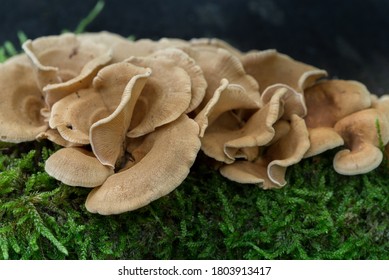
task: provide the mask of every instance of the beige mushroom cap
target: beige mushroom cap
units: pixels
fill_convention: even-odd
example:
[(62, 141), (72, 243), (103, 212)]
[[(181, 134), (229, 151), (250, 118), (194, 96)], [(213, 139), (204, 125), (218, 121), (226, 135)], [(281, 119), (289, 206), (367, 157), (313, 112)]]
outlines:
[(102, 186), (93, 190), (88, 196), (86, 203), (86, 208), (93, 213), (99, 213), (104, 215), (117, 214), (137, 209), (144, 206), (157, 199), (171, 192), (186, 178), (200, 148), (200, 143), (198, 135), (199, 131), (198, 125), (191, 119), (184, 115), (173, 122), (158, 128), (152, 133), (147, 135), (144, 141), (152, 141), (153, 144), (149, 152), (136, 164), (132, 167), (126, 170), (111, 176), (107, 180)]
[(311, 157), (322, 153), (326, 151), (345, 144), (343, 138), (336, 132), (334, 128), (330, 127), (319, 127), (315, 128), (308, 128), (310, 142), (311, 144), (304, 157), (305, 158)]
[(388, 118), (381, 112), (375, 109), (366, 109), (352, 114), (342, 119), (335, 124), (335, 129), (343, 138), (347, 149), (340, 151), (336, 154), (333, 162), (334, 168), (338, 173), (345, 175), (353, 175), (367, 173), (379, 166), (382, 161), (383, 157), (382, 151), (379, 148), (379, 140), (377, 128), (377, 122), (379, 123), (381, 134), (381, 140), (385, 146), (389, 141), (389, 125)]
[(48, 158), (45, 163), (45, 170), (49, 175), (66, 184), (71, 186), (94, 187), (102, 185), (109, 176), (113, 174), (113, 170), (112, 169), (101, 164), (92, 153), (82, 148), (74, 147), (62, 148)]
[(140, 67), (148, 67), (152, 70), (152, 74), (145, 85), (139, 98), (142, 100), (142, 107), (147, 110), (142, 112), (135, 107), (135, 114), (143, 113), (143, 117), (135, 127), (131, 126), (127, 136), (133, 138), (144, 135), (153, 131), (158, 127), (173, 121), (182, 115), (188, 108), (192, 98), (191, 91), (191, 81), (190, 77), (184, 69), (176, 65), (173, 60), (162, 57), (132, 57), (125, 61)]
[[(124, 151), (124, 144), (127, 132), (130, 126), (135, 106), (138, 99), (147, 81), (151, 74), (151, 69), (140, 67), (124, 62), (120, 62), (115, 64), (108, 66), (105, 72), (107, 73), (112, 71), (111, 76), (105, 79), (100, 76), (96, 77), (95, 81), (99, 81), (100, 89), (103, 91), (102, 96), (109, 110), (115, 109), (111, 114), (106, 117), (95, 122), (90, 128), (90, 132), (89, 136), (93, 152), (102, 164), (110, 166), (114, 168), (120, 157)], [(121, 92), (121, 99), (116, 108), (112, 106), (117, 102), (110, 102), (109, 99), (114, 99), (117, 94)], [(108, 85), (115, 82), (115, 86), (111, 87), (103, 86), (106, 80)], [(113, 94), (108, 94), (111, 90)]]
[(191, 57), (192, 57), (201, 68), (208, 85), (204, 98), (199, 108), (200, 110), (204, 108), (219, 87), (222, 79), (226, 79), (231, 84), (236, 84), (244, 88), (247, 95), (254, 101), (259, 103), (260, 96), (259, 91), (258, 84), (255, 79), (246, 73), (240, 60), (228, 51), (220, 48), (194, 47), (188, 48), (182, 48)]
[(371, 102), (370, 93), (364, 85), (356, 81), (336, 80), (324, 80), (305, 90), (304, 94), (308, 112), (305, 120), (309, 128), (320, 127), (333, 127), (334, 124), (341, 119), (346, 116), (357, 111), (365, 109), (371, 106)]
[(297, 61), (286, 55), (278, 53), (276, 50), (270, 49), (271, 50), (257, 51), (252, 51), (248, 53), (241, 58), (245, 71), (256, 79), (259, 85), (262, 89), (266, 89), (269, 86), (279, 83), (288, 85), (299, 92), (303, 92), (304, 89), (312, 85), (318, 79), (327, 75), (327, 72), (307, 64)]
[(175, 64), (185, 70), (189, 76), (191, 80), (191, 89), (192, 97), (189, 105), (185, 112), (188, 113), (192, 111), (198, 107), (204, 98), (207, 86), (207, 83), (204, 77), (202, 69), (196, 63), (191, 57), (183, 51), (177, 48), (167, 48), (155, 52), (151, 55), (154, 57), (160, 57), (168, 59), (174, 61)]
[(195, 118), (195, 121), (199, 124), (200, 128), (200, 136), (203, 137), (206, 129), (208, 126), (212, 125), (215, 120), (224, 113), (230, 111), (240, 109), (259, 109), (260, 105), (259, 101), (251, 99), (243, 87), (237, 84), (229, 84), (228, 80), (222, 78), (219, 88), (216, 89), (214, 94), (204, 108), (199, 112)]
[(99, 93), (94, 88), (90, 88), (86, 89), (82, 89), (63, 98), (54, 104), (51, 110), (51, 114), (49, 121), (50, 128), (56, 129), (65, 141), (76, 144), (85, 145), (90, 143), (89, 136), (89, 131), (92, 124), (108, 115), (109, 113)]
[(34, 65), (38, 84), (45, 94), (46, 103), (50, 107), (57, 101), (65, 96), (82, 88), (88, 87), (96, 73), (112, 59), (111, 51), (101, 44), (96, 44), (89, 41), (82, 41), (74, 34), (67, 33), (57, 36), (49, 36), (43, 37), (33, 40), (28, 40), (22, 45), (25, 52), (29, 57)]
[(47, 125), (40, 114), (40, 110), (44, 107), (44, 103), (42, 95), (35, 81), (32, 68), (26, 55), (22, 54), (12, 58), (0, 65), (0, 96), (1, 100), (0, 105), (0, 141), (17, 143), (34, 140), (37, 135), (47, 129)]
[(300, 161), (310, 145), (308, 136), (308, 132), (303, 119), (296, 115), (292, 115), (290, 125), (285, 126), (286, 121), (281, 120), (282, 124), (276, 127), (284, 131), (276, 132), (278, 140), (272, 143), (257, 160), (252, 162), (248, 161), (237, 161), (231, 164), (228, 164), (221, 167), (220, 171), (223, 176), (233, 181), (241, 183), (263, 183), (263, 189), (277, 188), (285, 186), (286, 184), (285, 176), (286, 168)]

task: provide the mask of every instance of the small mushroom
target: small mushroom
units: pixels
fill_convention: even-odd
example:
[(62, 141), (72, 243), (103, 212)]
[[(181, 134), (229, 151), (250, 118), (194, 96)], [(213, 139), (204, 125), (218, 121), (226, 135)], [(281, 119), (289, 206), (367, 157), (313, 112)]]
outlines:
[(43, 132), (47, 129), (47, 125), (40, 114), (40, 110), (44, 107), (44, 103), (42, 95), (36, 84), (33, 74), (33, 70), (26, 55), (22, 54), (12, 58), (0, 65), (0, 96), (1, 100), (0, 105), (0, 141), (18, 143), (28, 141), (33, 141), (38, 134)]
[(199, 128), (196, 122), (184, 115), (183, 115), (176, 120), (166, 125), (160, 127), (146, 136), (144, 141), (151, 141), (153, 145), (147, 144), (151, 148), (148, 152), (140, 161), (130, 168), (109, 177), (102, 186), (95, 189), (88, 195), (86, 202), (86, 208), (93, 213), (99, 213), (105, 215), (117, 214), (137, 209), (144, 206), (157, 199), (168, 194), (176, 188), (186, 178), (200, 148), (200, 143), (198, 135)]
[(102, 165), (93, 154), (85, 149), (77, 147), (70, 147), (68, 148), (63, 148), (57, 151), (48, 158), (45, 163), (45, 170), (49, 175), (66, 184), (72, 186), (77, 186), (90, 188), (102, 185), (109, 176), (113, 174), (113, 169)]
[(380, 141), (377, 128), (377, 123), (379, 124), (381, 136), (381, 140), (384, 146), (389, 142), (389, 120), (382, 111), (372, 108), (356, 112), (342, 119), (334, 125), (335, 131), (339, 133), (344, 140), (346, 149), (340, 151), (335, 155), (333, 163), (335, 171), (344, 175), (353, 175), (367, 173), (379, 166), (383, 158), (383, 154), (379, 147)]
[(284, 54), (280, 54), (275, 50), (269, 49), (271, 50), (259, 51), (252, 51), (248, 53), (241, 58), (243, 66), (247, 74), (253, 76), (256, 80), (261, 88), (265, 89), (269, 86), (279, 83), (288, 85), (299, 92), (303, 92), (303, 90), (316, 82), (316, 80), (327, 75), (327, 72), (312, 66), (295, 60)]
[(336, 80), (327, 80), (318, 82), (313, 86), (306, 89), (304, 93), (305, 100), (308, 111), (305, 120), (309, 128), (320, 127), (333, 127), (336, 122), (348, 115), (357, 111), (365, 109), (371, 106), (370, 92), (368, 90), (364, 85), (357, 81), (341, 80), (334, 79)]
[(304, 93), (305, 100), (307, 107), (307, 113), (305, 121), (309, 130), (311, 145), (304, 157), (310, 157), (316, 155), (344, 144), (342, 137), (333, 129), (335, 123), (346, 116), (358, 111), (370, 107), (371, 103), (370, 93), (364, 85), (356, 81), (336, 80), (325, 80), (317, 83), (311, 87), (307, 88)]

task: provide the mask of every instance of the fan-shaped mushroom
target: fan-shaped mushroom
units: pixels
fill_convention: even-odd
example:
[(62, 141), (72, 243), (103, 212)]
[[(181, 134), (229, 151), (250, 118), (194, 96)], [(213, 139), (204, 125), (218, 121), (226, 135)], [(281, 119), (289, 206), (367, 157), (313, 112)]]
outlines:
[(200, 147), (200, 143), (198, 135), (199, 131), (198, 124), (185, 115), (183, 115), (173, 122), (158, 128), (153, 132), (147, 135), (144, 141), (151, 141), (150, 150), (138, 163), (128, 169), (109, 177), (102, 186), (95, 189), (89, 194), (86, 203), (86, 208), (93, 213), (99, 213), (105, 215), (116, 214), (137, 209), (144, 206), (174, 190), (186, 177)]
[(280, 54), (275, 50), (269, 49), (271, 50), (259, 51), (252, 51), (243, 56), (241, 60), (246, 73), (254, 77), (257, 81), (259, 85), (263, 90), (272, 85), (279, 83), (288, 85), (299, 92), (303, 92), (304, 89), (310, 86), (318, 79), (327, 75), (327, 72), (312, 66), (295, 60), (284, 54)]
[[(151, 74), (151, 69), (139, 67), (125, 62), (120, 62), (105, 68), (105, 74), (112, 74), (105, 79), (101, 76), (96, 77), (94, 84), (101, 92), (102, 97), (109, 111), (115, 109), (112, 113), (106, 117), (95, 122), (90, 128), (90, 141), (93, 151), (98, 159), (105, 165), (114, 167), (124, 150), (124, 145), (126, 134), (129, 128), (136, 103), (145, 85), (147, 79)], [(121, 98), (120, 103), (115, 105), (116, 101), (112, 102), (118, 94)], [(110, 87), (106, 87), (112, 83), (115, 84)], [(105, 85), (103, 81), (107, 81)]]
[(44, 107), (44, 103), (42, 95), (36, 84), (33, 74), (33, 70), (27, 58), (24, 54), (15, 57), (0, 65), (0, 96), (1, 100), (0, 105), (0, 141), (17, 143), (34, 140), (37, 135), (47, 129), (47, 125), (40, 114), (40, 110)]
[(335, 156), (333, 164), (334, 164), (334, 169), (339, 173), (345, 175), (353, 175), (366, 173), (376, 168), (382, 162), (383, 156), (382, 152), (379, 148), (379, 137), (377, 127), (377, 123), (379, 124), (381, 135), (381, 140), (385, 146), (389, 141), (389, 119), (381, 111), (372, 108), (356, 112), (342, 119), (336, 123), (334, 128), (342, 137), (345, 143), (346, 149), (338, 152)]
[(285, 121), (281, 120), (282, 125), (277, 125), (276, 128), (282, 130), (275, 133), (279, 134), (277, 141), (273, 142), (269, 147), (265, 149), (264, 153), (253, 162), (247, 161), (237, 161), (231, 164), (227, 164), (221, 167), (220, 171), (222, 175), (231, 180), (241, 183), (263, 183), (263, 188), (265, 189), (282, 187), (286, 184), (285, 177), (286, 168), (300, 161), (308, 148), (310, 147), (307, 129), (303, 119), (296, 115), (292, 115), (290, 125)]
[(308, 112), (305, 121), (309, 130), (311, 146), (304, 157), (308, 157), (316, 155), (333, 148), (343, 145), (344, 142), (342, 138), (333, 128), (336, 122), (346, 116), (358, 111), (370, 107), (371, 103), (370, 93), (364, 85), (356, 81), (336, 80), (326, 80), (317, 83), (313, 86), (306, 89), (304, 93), (305, 100)]
[(45, 170), (49, 175), (66, 184), (71, 186), (92, 187), (100, 186), (109, 176), (113, 174), (113, 169), (102, 165), (96, 157), (90, 152), (82, 148), (76, 147), (72, 147), (68, 148), (62, 148), (49, 157), (45, 163)]
[(147, 81), (140, 97), (142, 104), (142, 108), (146, 107), (146, 111), (140, 112), (136, 109), (137, 114), (142, 113), (143, 117), (136, 127), (131, 127), (127, 136), (133, 138), (144, 135), (153, 131), (158, 127), (173, 121), (182, 115), (188, 108), (191, 101), (191, 79), (185, 70), (177, 65), (173, 60), (160, 57), (132, 57), (125, 61), (141, 67), (149, 67), (153, 73)]
[(38, 84), (45, 94), (45, 100), (49, 108), (57, 101), (65, 96), (82, 88), (86, 88), (92, 81), (98, 70), (105, 65), (111, 60), (111, 51), (103, 45), (94, 43), (87, 41), (81, 41), (73, 34), (65, 34), (58, 36), (49, 36), (27, 41), (23, 44), (23, 48), (35, 67)]

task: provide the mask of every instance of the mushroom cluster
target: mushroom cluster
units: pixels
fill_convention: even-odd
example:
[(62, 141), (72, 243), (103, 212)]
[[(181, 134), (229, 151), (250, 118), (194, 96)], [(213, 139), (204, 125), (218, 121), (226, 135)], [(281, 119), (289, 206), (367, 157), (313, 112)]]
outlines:
[(101, 32), (76, 35), (71, 33), (28, 40), (23, 45), (24, 53), (11, 58), (0, 66), (0, 141), (17, 143), (45, 139), (63, 146), (44, 163), (47, 174), (68, 185), (92, 188), (86, 200), (87, 211), (105, 215), (116, 214), (137, 209), (171, 192), (186, 178), (200, 150), (214, 160), (223, 176), (237, 182), (258, 184), (266, 189), (283, 187), (286, 183), (285, 176), (286, 168), (307, 157), (313, 156), (338, 146), (345, 146), (334, 158), (334, 168), (338, 173), (349, 175), (365, 173), (377, 167), (383, 159), (381, 144), (389, 151), (389, 98), (385, 96), (380, 98), (372, 94), (360, 82), (329, 79), (326, 71), (295, 60), (274, 50), (241, 52), (219, 39), (193, 39), (189, 41), (171, 39), (130, 41), (116, 34)]

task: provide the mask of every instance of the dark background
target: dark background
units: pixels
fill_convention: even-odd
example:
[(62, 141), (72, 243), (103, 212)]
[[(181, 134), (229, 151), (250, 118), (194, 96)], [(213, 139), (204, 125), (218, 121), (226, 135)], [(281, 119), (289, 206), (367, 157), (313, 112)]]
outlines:
[[(109, 30), (126, 36), (133, 35), (137, 38), (145, 38), (176, 37), (186, 39), (197, 37), (215, 37), (223, 39), (242, 50), (274, 48), (297, 59), (327, 70), (332, 77), (358, 80), (366, 84), (371, 92), (378, 94), (389, 93), (389, 0), (328, 0), (324, 1), (310, 0), (221, 0), (217, 1), (193, 0), (130, 0), (126, 1), (106, 0), (104, 10), (93, 23), (88, 26), (87, 31)], [(74, 30), (81, 19), (85, 17), (94, 6), (97, 0), (62, 1), (56, 0), (47, 1), (41, 0), (1, 0), (0, 43), (6, 40), (18, 42), (16, 34), (19, 30), (24, 31), (29, 38), (60, 33), (63, 29)]]

